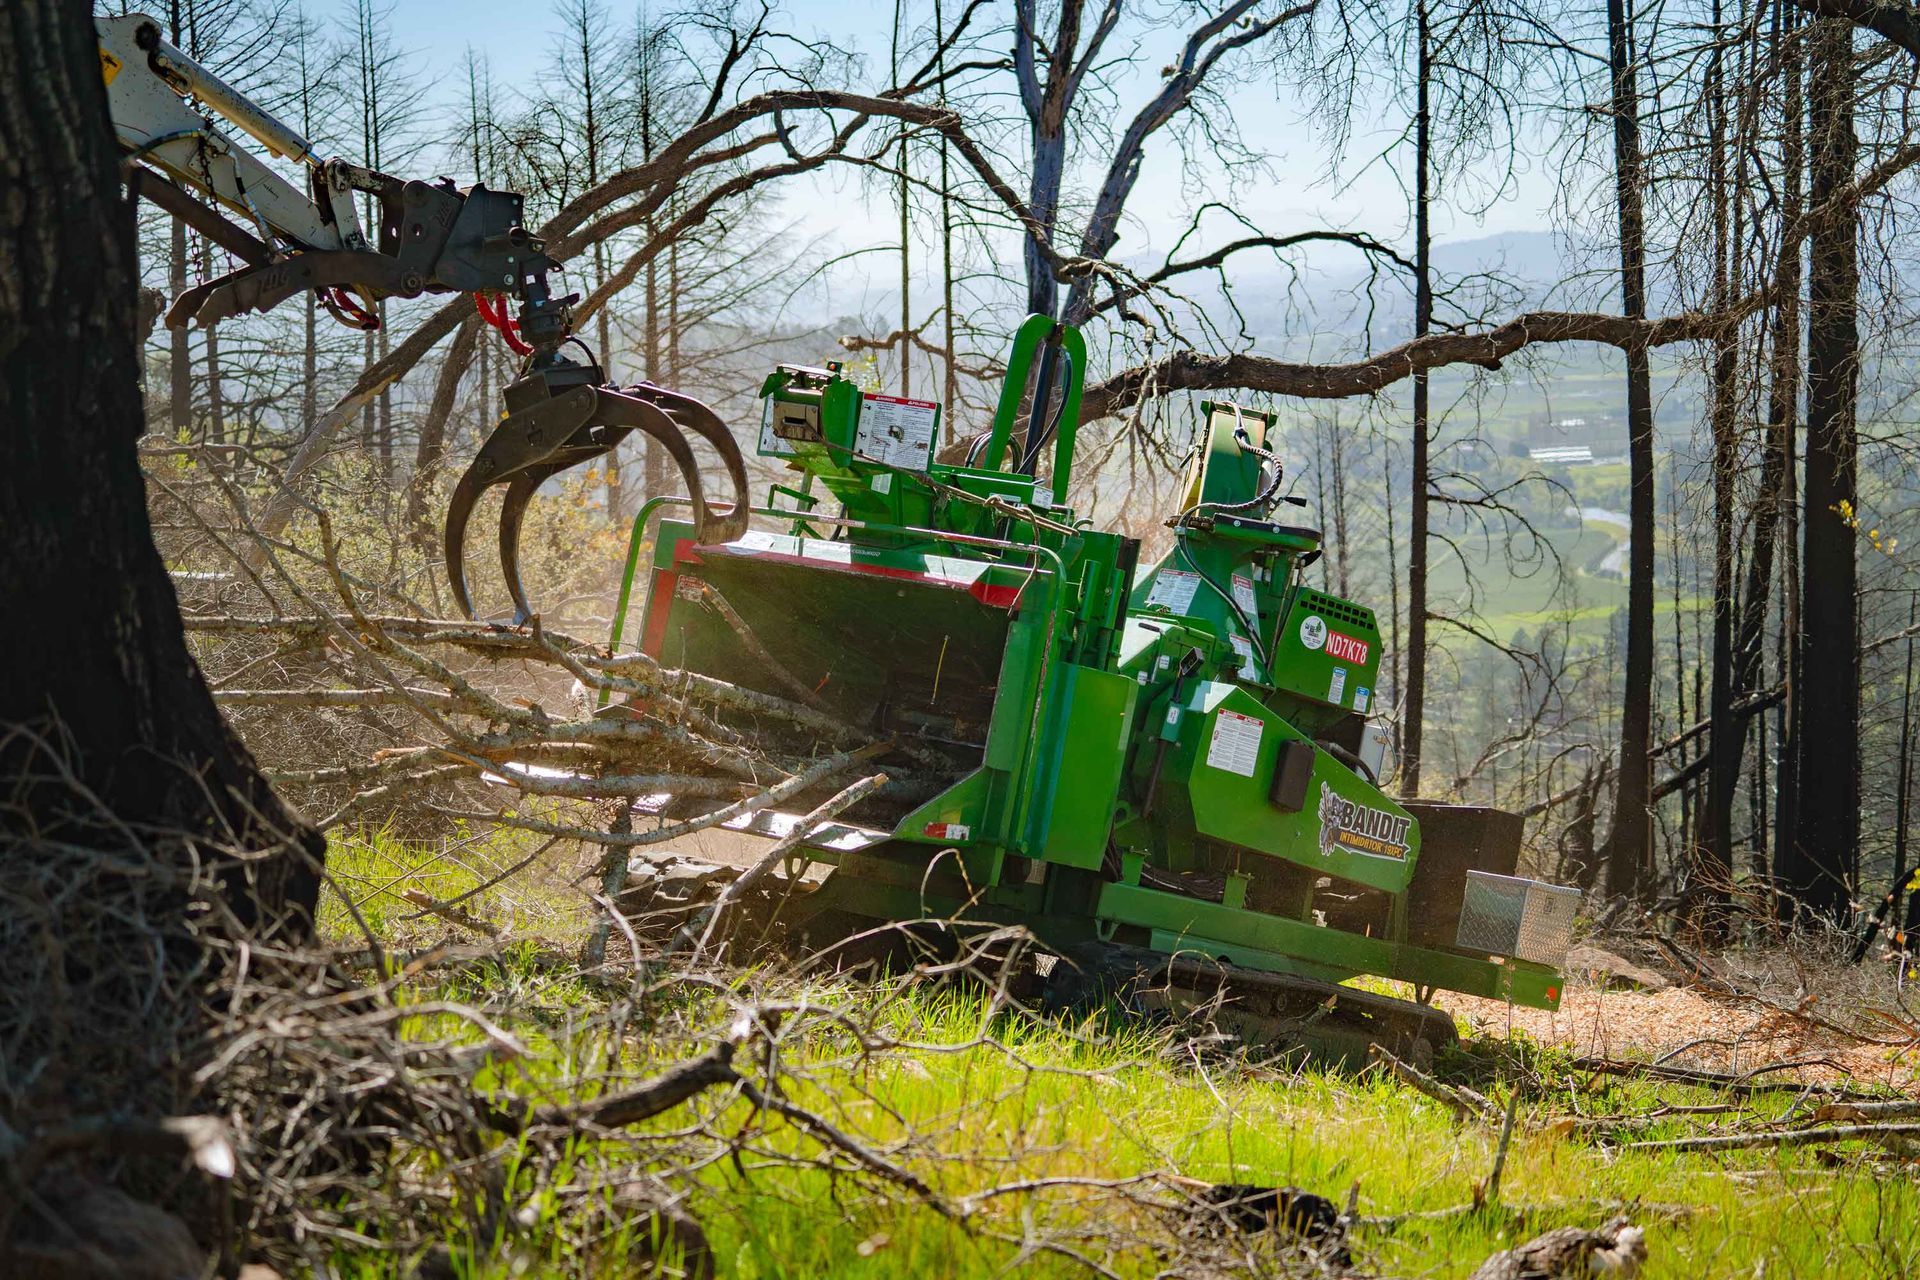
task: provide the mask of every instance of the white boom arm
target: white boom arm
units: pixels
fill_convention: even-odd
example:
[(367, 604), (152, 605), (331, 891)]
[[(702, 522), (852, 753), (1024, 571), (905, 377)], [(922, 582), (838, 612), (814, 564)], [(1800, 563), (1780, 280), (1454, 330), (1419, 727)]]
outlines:
[[(214, 200), (250, 224), (261, 241), (273, 249), (371, 249), (361, 229), (349, 184), (335, 179), (304, 138), (200, 64), (167, 42), (153, 18), (137, 14), (96, 20), (111, 111), (119, 141), (132, 159), (152, 166)], [(324, 206), (300, 191), (189, 105), (189, 96), (257, 140), (272, 154), (304, 166), (313, 176), (314, 189), (326, 195)]]
[[(302, 135), (164, 38), (154, 18), (136, 14), (95, 19), (113, 127), (127, 158), (129, 194), (150, 199), (244, 261), (245, 267), (185, 292), (168, 311), (169, 326), (211, 325), (228, 316), (266, 310), (299, 293), (314, 291), (336, 317), (361, 329), (379, 326), (371, 304), (379, 299), (445, 291), (511, 295), (521, 303), (525, 342), (550, 353), (570, 332), (569, 301), (551, 296), (546, 275), (555, 266), (522, 223), (523, 199), (515, 193), (395, 178), (337, 158), (322, 160)], [(224, 123), (305, 172), (306, 192), (221, 128)], [(375, 236), (363, 232), (355, 205), (358, 192), (377, 201)]]

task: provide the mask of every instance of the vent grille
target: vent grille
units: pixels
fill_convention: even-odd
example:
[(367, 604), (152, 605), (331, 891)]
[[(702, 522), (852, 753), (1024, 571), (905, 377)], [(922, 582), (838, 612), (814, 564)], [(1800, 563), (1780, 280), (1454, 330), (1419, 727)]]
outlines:
[(1371, 610), (1348, 601), (1308, 589), (1301, 592), (1294, 610), (1317, 613), (1358, 628), (1377, 630), (1375, 617)]

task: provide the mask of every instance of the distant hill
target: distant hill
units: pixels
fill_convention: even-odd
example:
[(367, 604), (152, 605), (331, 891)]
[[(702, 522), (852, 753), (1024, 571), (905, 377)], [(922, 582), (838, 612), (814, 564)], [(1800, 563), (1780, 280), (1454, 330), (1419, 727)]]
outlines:
[[(1228, 275), (1228, 286), (1260, 347), (1273, 353), (1303, 353), (1301, 340), (1288, 335), (1313, 335), (1313, 345), (1323, 347), (1327, 338), (1355, 339), (1370, 331), (1377, 346), (1385, 336), (1412, 328), (1413, 294), (1403, 270), (1386, 261), (1370, 274), (1357, 251), (1339, 246), (1317, 246), (1297, 274), (1255, 254), (1242, 255)], [(1528, 230), (1439, 243), (1434, 247), (1438, 313), (1443, 320), (1495, 319), (1533, 308), (1615, 309), (1618, 305), (1609, 246), (1571, 245), (1560, 233)], [(1211, 309), (1225, 301), (1216, 282), (1206, 282), (1188, 290), (1196, 302)]]

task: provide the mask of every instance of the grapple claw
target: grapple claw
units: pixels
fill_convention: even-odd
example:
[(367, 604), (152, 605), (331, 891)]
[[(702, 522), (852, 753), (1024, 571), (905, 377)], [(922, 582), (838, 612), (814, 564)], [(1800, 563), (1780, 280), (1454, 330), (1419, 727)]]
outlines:
[(476, 481), (474, 470), (470, 467), (456, 485), (450, 501), (443, 529), (443, 553), (451, 592), (462, 615), (471, 618), (474, 613), (466, 580), (463, 549), (466, 527), (477, 499), (486, 486), (483, 480)]
[(524, 471), (551, 461), (590, 423), (597, 401), (596, 388), (578, 385), (509, 413), (495, 428), (456, 485), (445, 522), (444, 551), (449, 584), (456, 603), (466, 617), (474, 614), (465, 573), (464, 539), (471, 512), (486, 489), (498, 484), (511, 484)]
[(527, 504), (542, 483), (573, 464), (563, 461), (528, 469), (518, 474), (507, 487), (500, 513), (498, 541), (503, 577), (516, 610), (511, 625), (521, 626), (533, 616), (521, 579), (519, 567), (519, 538)]
[[(693, 507), (696, 536), (702, 544), (733, 540), (745, 532), (749, 510), (748, 487), (743, 458), (728, 428), (709, 407), (697, 400), (644, 383), (627, 389), (579, 384), (542, 398), (545, 376), (537, 374), (509, 389), (509, 403), (521, 404), (498, 425), (454, 489), (445, 525), (445, 564), (454, 599), (466, 616), (474, 614), (464, 568), (464, 537), (472, 510), (488, 487), (507, 485), (500, 518), (499, 543), (503, 573), (515, 610), (515, 626), (533, 616), (519, 575), (519, 537), (527, 505), (541, 484), (555, 475), (612, 451), (630, 433), (639, 429), (660, 442), (683, 476)], [(690, 429), (708, 441), (720, 455), (734, 487), (734, 505), (718, 513), (707, 503), (697, 460), (683, 430)]]
[(702, 504), (695, 510), (698, 541), (708, 544), (730, 542), (746, 533), (750, 512), (749, 485), (741, 452), (731, 432), (710, 406), (694, 398), (649, 383), (631, 389), (665, 409), (674, 422), (684, 429), (691, 429), (713, 445), (727, 469), (734, 489), (734, 504), (723, 514), (715, 515)]

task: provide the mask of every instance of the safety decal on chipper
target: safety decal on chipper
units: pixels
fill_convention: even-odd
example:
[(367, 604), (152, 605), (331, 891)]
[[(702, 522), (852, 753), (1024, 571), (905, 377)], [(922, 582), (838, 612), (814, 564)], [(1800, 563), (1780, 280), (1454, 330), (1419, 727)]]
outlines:
[(870, 392), (863, 394), (853, 450), (859, 457), (910, 470), (925, 470), (931, 460), (939, 415), (939, 406), (936, 402), (897, 398)]
[(1221, 710), (1215, 718), (1207, 749), (1206, 764), (1210, 767), (1250, 778), (1254, 776), (1258, 765), (1264, 725), (1258, 718), (1229, 710)]
[(1201, 581), (1199, 573), (1163, 567), (1157, 574), (1144, 603), (1147, 607), (1160, 606), (1175, 614), (1184, 614), (1190, 612)]
[(1259, 616), (1259, 609), (1254, 580), (1244, 575), (1235, 574), (1231, 576), (1232, 596), (1235, 605), (1250, 624), (1255, 622)]
[(1322, 782), (1319, 810), (1320, 832), (1320, 851), (1325, 856), (1340, 850), (1403, 861), (1408, 856), (1409, 845), (1406, 838), (1412, 822), (1411, 816), (1394, 814), (1357, 803), (1337, 794), (1331, 786)]

